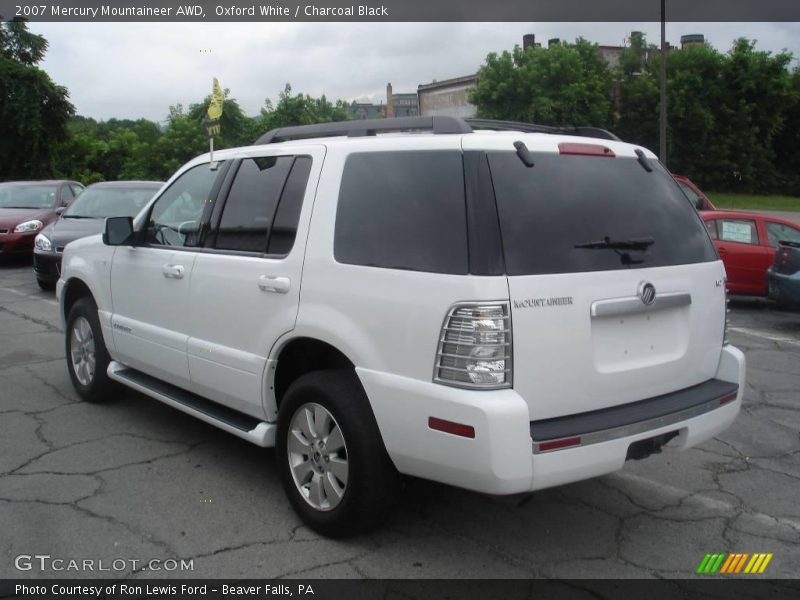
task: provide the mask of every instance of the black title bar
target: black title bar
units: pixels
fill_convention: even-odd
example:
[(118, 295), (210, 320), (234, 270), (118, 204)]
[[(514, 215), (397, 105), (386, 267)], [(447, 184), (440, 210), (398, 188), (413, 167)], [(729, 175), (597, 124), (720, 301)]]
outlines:
[[(560, 22), (656, 22), (661, 20), (660, 7), (659, 0), (495, 0), (491, 2), (484, 0), (275, 0), (188, 0), (184, 3), (168, 2), (161, 0), (90, 0), (81, 2), (52, 0), (0, 0), (0, 16), (5, 20), (23, 18), (31, 21), (80, 22), (257, 22)], [(666, 0), (667, 20), (671, 22), (761, 22), (800, 21), (800, 0)]]

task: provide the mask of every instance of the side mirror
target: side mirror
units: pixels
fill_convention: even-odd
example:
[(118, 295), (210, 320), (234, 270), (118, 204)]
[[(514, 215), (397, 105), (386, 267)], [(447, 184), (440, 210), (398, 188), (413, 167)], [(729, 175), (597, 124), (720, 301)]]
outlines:
[(111, 246), (133, 246), (135, 240), (132, 217), (126, 216), (121, 217), (110, 217), (105, 219), (105, 229), (102, 238), (104, 244)]
[(66, 206), (57, 207), (55, 211), (58, 216), (61, 216), (65, 211), (67, 207)]

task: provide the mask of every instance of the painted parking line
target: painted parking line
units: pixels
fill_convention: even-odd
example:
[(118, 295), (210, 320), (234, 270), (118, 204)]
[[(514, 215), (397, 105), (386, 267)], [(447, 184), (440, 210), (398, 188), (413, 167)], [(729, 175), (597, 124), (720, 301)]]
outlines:
[(742, 334), (769, 340), (774, 342), (778, 342), (787, 344), (800, 345), (800, 339), (794, 337), (777, 334), (766, 331), (742, 327), (728, 327), (728, 331)]
[(28, 294), (12, 288), (6, 287), (0, 287), (0, 290), (11, 293), (24, 298), (45, 302), (54, 306), (58, 306), (58, 302), (36, 295)]

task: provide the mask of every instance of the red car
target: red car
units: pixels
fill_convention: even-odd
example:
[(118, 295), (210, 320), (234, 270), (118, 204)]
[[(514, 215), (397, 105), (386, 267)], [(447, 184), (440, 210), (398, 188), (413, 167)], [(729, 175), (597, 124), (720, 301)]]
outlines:
[(698, 211), (705, 210), (716, 210), (716, 208), (704, 193), (690, 180), (686, 177), (673, 174), (674, 179), (676, 180), (684, 193), (689, 199)]
[(773, 264), (779, 240), (800, 242), (800, 227), (797, 223), (776, 217), (755, 213), (714, 210), (700, 213), (726, 269), (728, 291), (733, 294), (756, 295), (763, 296), (767, 295), (767, 286), (766, 271)]
[(72, 181), (53, 180), (47, 181), (11, 182), (0, 183), (0, 256), (7, 254), (33, 254), (34, 238), (45, 226), (56, 219), (60, 211), (69, 205), (78, 193), (84, 189), (82, 184)]

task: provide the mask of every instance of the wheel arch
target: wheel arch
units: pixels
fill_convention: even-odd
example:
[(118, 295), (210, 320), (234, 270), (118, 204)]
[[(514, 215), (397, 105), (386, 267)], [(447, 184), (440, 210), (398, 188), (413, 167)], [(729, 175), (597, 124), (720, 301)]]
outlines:
[(72, 277), (65, 283), (61, 292), (60, 308), (61, 312), (62, 322), (66, 323), (70, 310), (78, 300), (84, 297), (89, 297), (97, 304), (94, 294), (88, 284), (80, 278), (76, 277)]
[(355, 372), (355, 363), (341, 350), (331, 343), (314, 337), (304, 336), (297, 336), (283, 341), (273, 352), (267, 366), (268, 370), (267, 383), (268, 390), (266, 411), (268, 416), (276, 418), (282, 400), (289, 386), (300, 377), (311, 372), (334, 368), (347, 369)]

